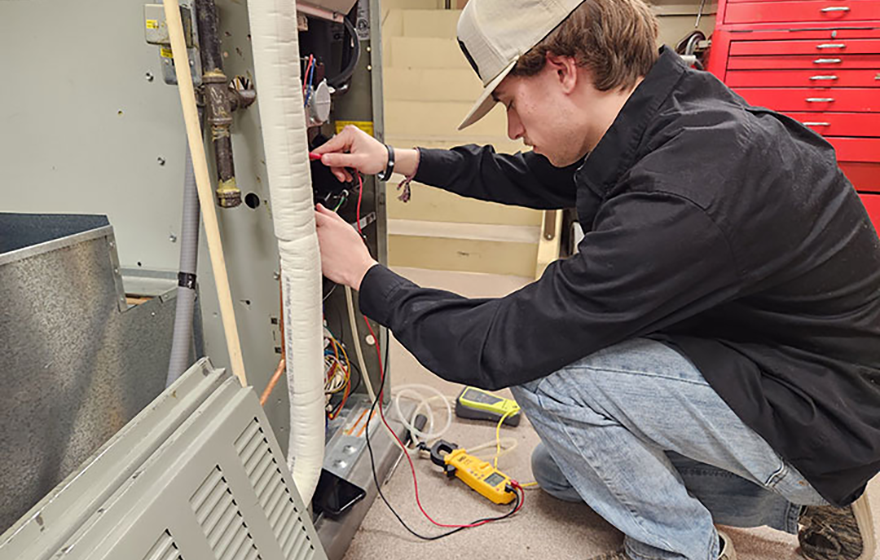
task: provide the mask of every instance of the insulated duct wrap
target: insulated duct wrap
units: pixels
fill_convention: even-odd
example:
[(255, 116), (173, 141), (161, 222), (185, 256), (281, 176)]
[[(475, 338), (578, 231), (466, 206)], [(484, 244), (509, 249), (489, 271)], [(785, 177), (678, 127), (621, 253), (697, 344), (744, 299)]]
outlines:
[(262, 134), (271, 196), (271, 207), (281, 262), (287, 379), (291, 406), (290, 439), (288, 462), (298, 490), (305, 503), (309, 503), (317, 485), (323, 462), (325, 421), (324, 417), (322, 323), (322, 294), (320, 256), (316, 231), (300, 73), (296, 4), (290, 0), (249, 0), (248, 5)]

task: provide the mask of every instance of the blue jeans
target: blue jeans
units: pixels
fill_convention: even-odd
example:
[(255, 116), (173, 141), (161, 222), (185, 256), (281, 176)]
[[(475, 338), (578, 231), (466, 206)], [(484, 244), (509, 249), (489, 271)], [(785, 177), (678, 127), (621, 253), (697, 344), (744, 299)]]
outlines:
[(793, 467), (785, 462), (759, 435), (745, 425), (718, 395), (689, 360), (666, 345), (646, 339), (635, 339), (601, 350), (547, 377), (510, 389), (542, 440), (532, 457), (533, 475), (545, 491), (563, 500), (586, 502), (592, 509), (625, 534), (625, 552), (635, 560), (662, 559), (715, 560), (720, 552), (715, 523), (742, 527), (767, 526), (795, 533), (801, 506), (828, 504)]

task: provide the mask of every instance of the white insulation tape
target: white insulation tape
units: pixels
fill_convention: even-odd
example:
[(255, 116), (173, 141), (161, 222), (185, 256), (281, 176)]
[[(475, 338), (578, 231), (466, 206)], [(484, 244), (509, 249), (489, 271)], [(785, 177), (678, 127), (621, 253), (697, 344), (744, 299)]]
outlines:
[(324, 419), (321, 268), (319, 248), (316, 233), (300, 72), (296, 4), (290, 0), (250, 0), (248, 4), (260, 117), (271, 198), (271, 207), (281, 262), (286, 358), (286, 370), (291, 407), (289, 451), (288, 460), (298, 490), (307, 505), (312, 499), (321, 471), (324, 451)]

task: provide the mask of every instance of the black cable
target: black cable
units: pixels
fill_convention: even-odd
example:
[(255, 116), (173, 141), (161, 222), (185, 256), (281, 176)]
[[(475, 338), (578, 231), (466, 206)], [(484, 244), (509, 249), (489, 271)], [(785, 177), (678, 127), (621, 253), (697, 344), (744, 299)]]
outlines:
[[(463, 530), (475, 527), (465, 526), (459, 527), (442, 534), (431, 536), (423, 535), (410, 528), (392, 506), (383, 493), (377, 475), (373, 450), (371, 445), (369, 427), (375, 408), (383, 392), (386, 377), (381, 369), (379, 389), (368, 413), (365, 434), (366, 442), (369, 454), (373, 479), (380, 497), (391, 512), (405, 529), (417, 538), (427, 541), (435, 541), (450, 536)], [(500, 516), (478, 519), (468, 525), (474, 525), (478, 523), (498, 521), (510, 517), (518, 510), (521, 500), (519, 492), (515, 487), (515, 500), (512, 510)], [(386, 330), (385, 360), (383, 364), (388, 364), (390, 332)]]
[(360, 41), (354, 26), (347, 17), (343, 19), (344, 28), (348, 35), (348, 39), (343, 42), (351, 45), (351, 53), (348, 65), (344, 68), (335, 76), (326, 78), (327, 83), (337, 89), (343, 85), (350, 79), (354, 72), (359, 61), (360, 55)]
[(363, 379), (363, 375), (360, 370), (358, 366), (353, 362), (349, 362), (350, 368), (358, 373), (358, 379), (356, 384), (350, 389), (350, 393), (355, 393), (361, 384)]

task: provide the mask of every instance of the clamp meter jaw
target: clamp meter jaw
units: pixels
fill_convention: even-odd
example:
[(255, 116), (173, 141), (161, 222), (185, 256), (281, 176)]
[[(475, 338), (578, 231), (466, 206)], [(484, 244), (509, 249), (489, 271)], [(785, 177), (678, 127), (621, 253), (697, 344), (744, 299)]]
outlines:
[(473, 489), (494, 503), (499, 504), (510, 504), (516, 497), (511, 480), (508, 476), (494, 468), (492, 464), (471, 455), (467, 454), (466, 450), (440, 439), (431, 449), (431, 460), (437, 465), (443, 467), (448, 477), (457, 477)]

